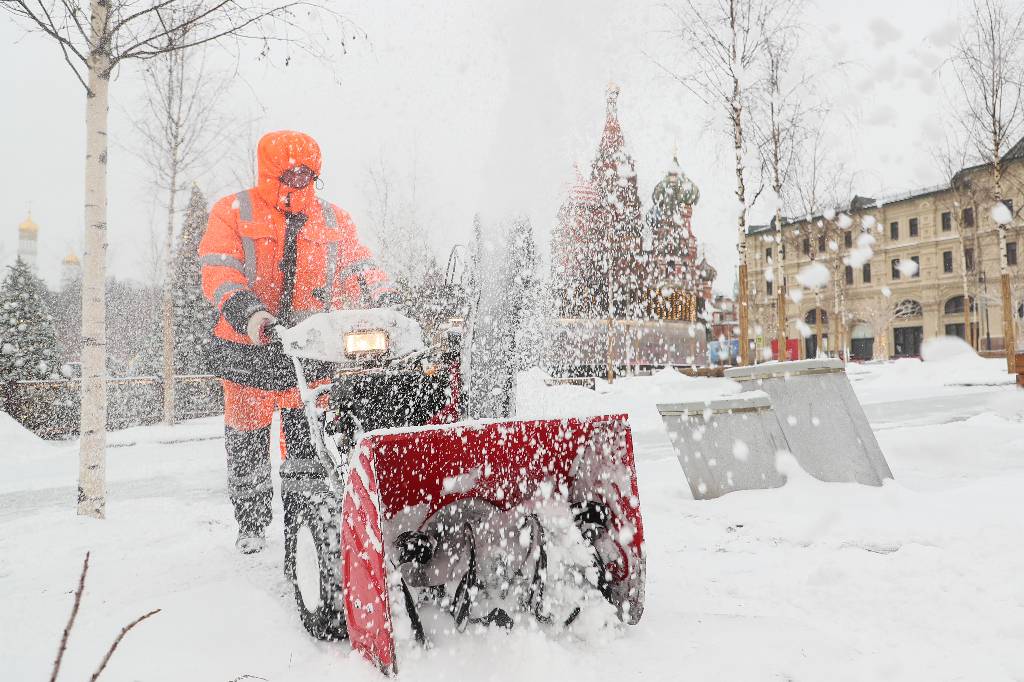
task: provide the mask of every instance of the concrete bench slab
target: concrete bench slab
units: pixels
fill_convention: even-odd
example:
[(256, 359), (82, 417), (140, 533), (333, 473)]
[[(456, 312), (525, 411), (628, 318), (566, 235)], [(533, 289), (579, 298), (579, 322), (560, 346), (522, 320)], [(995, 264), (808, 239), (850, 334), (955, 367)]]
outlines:
[(862, 408), (853, 391), (841, 361), (829, 358), (786, 362), (774, 362), (727, 369), (725, 377), (739, 382), (745, 391), (766, 393), (778, 418), (778, 423), (789, 444), (790, 450), (802, 467), (814, 477), (827, 482), (854, 482), (877, 486), (892, 475)]
[(732, 491), (778, 487), (784, 483), (784, 478), (775, 468), (775, 452), (790, 449), (766, 393), (759, 391), (753, 391), (707, 401), (662, 404), (658, 407), (694, 499), (712, 499)]

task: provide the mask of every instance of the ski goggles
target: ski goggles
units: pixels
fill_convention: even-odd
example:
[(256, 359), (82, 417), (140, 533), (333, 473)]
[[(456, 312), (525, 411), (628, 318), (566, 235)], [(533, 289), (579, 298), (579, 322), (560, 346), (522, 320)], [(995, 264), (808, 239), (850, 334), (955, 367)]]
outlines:
[(313, 170), (303, 164), (289, 169), (283, 172), (279, 177), (279, 181), (283, 184), (294, 189), (303, 189), (312, 182), (314, 182), (318, 177)]

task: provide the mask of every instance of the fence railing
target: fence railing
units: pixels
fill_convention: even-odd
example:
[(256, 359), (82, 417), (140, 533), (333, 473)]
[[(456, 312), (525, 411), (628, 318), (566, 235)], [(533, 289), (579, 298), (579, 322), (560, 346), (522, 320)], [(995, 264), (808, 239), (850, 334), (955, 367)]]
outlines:
[[(50, 439), (68, 438), (78, 434), (80, 419), (80, 379), (67, 380), (47, 380), (10, 382), (1, 386), (0, 404), (5, 411), (27, 428), (43, 438)], [(107, 379), (107, 429), (117, 429), (157, 423), (162, 419), (163, 381), (156, 377), (127, 377)], [(222, 380), (210, 375), (175, 376), (175, 419), (178, 421), (221, 414), (223, 410)]]

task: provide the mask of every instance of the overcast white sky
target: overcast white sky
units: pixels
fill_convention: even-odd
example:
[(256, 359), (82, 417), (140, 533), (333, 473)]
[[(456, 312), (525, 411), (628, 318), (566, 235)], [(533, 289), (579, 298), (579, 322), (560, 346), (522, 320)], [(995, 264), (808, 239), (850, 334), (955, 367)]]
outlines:
[[(367, 167), (382, 159), (402, 183), (415, 176), (419, 211), (437, 238), (432, 247), (443, 260), (452, 244), (467, 241), (474, 212), (497, 217), (508, 211), (527, 211), (541, 242), (546, 242), (574, 162), (589, 164), (603, 125), (605, 87), (610, 80), (621, 85), (619, 110), (627, 145), (636, 160), (641, 191), (646, 199), (678, 146), (682, 168), (702, 189), (693, 225), (720, 274), (717, 289), (731, 291), (736, 239), (730, 141), (706, 124), (713, 113), (661, 73), (643, 53), (673, 58), (663, 30), (672, 24), (660, 1), (650, 0), (522, 0), (516, 3), (481, 0), (340, 0), (335, 4), (369, 35), (353, 44), (333, 71), (297, 59), (287, 68), (254, 62), (244, 64), (228, 102), (226, 135), (244, 138), (245, 121), (260, 109), (259, 130), (294, 128), (314, 134), (324, 148), (324, 195), (351, 211), (359, 225), (367, 211)], [(859, 171), (856, 191), (870, 196), (941, 182), (931, 156), (946, 102), (936, 71), (956, 33), (957, 0), (820, 0), (806, 11), (807, 41), (827, 59), (851, 62), (844, 74), (829, 75), (826, 85), (842, 115), (832, 141), (849, 166)], [(82, 244), (83, 92), (51, 44), (38, 35), (27, 35), (5, 15), (0, 15), (0, 75), (3, 179), (0, 183), (0, 264), (10, 263), (16, 250), (17, 226), (30, 207), (40, 227), (40, 268), (50, 282), (58, 282), (60, 258)], [(151, 225), (162, 222), (143, 166), (125, 149), (134, 135), (125, 115), (139, 105), (139, 74), (125, 68), (114, 83), (110, 134), (115, 144), (110, 157), (110, 269), (119, 276), (142, 278)], [(224, 182), (235, 160), (225, 159), (203, 182), (211, 195), (235, 190)]]

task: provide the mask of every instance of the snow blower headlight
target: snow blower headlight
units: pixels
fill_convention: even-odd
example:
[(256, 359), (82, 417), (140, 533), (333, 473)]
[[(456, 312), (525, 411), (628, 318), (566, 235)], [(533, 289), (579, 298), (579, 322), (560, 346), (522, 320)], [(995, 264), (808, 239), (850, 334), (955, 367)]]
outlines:
[(346, 356), (352, 358), (375, 357), (383, 355), (388, 352), (390, 345), (388, 334), (382, 330), (360, 330), (344, 334), (344, 346)]

